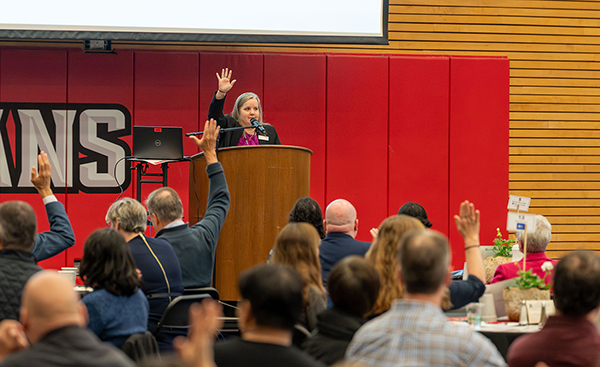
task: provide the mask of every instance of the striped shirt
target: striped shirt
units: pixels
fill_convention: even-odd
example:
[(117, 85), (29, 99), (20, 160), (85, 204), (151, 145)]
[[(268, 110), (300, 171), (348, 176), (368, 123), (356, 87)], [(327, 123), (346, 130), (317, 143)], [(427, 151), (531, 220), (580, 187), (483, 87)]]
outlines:
[(350, 361), (357, 361), (367, 366), (374, 367), (409, 366), (506, 366), (504, 360), (496, 348), (489, 340), (466, 325), (458, 325), (449, 323), (441, 308), (429, 302), (402, 299), (394, 301), (389, 311), (374, 319), (358, 330), (348, 348), (346, 356)]

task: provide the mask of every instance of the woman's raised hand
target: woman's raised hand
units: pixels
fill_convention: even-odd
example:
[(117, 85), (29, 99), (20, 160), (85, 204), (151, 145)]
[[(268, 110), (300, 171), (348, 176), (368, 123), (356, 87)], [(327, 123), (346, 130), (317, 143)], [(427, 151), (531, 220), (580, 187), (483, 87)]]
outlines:
[(233, 86), (235, 84), (236, 80), (231, 80), (232, 71), (227, 68), (224, 69), (223, 68), (221, 74), (217, 73), (216, 74), (218, 81), (218, 91), (222, 93), (222, 94), (226, 94)]

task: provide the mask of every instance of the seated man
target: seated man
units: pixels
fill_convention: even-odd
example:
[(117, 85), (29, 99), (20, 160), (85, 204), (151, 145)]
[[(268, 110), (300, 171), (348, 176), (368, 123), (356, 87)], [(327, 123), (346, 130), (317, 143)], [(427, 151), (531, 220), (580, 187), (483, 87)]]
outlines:
[(544, 362), (550, 366), (596, 366), (600, 359), (600, 335), (594, 326), (593, 321), (600, 308), (600, 258), (592, 252), (577, 251), (569, 254), (558, 263), (555, 272), (553, 285), (557, 316), (550, 316), (542, 330), (538, 333), (528, 334), (518, 338), (510, 347), (508, 354), (509, 366), (533, 366), (538, 362)]
[[(544, 278), (545, 273), (540, 267), (546, 262), (552, 262), (555, 267), (557, 262), (547, 257), (545, 253), (546, 248), (551, 239), (551, 225), (547, 219), (541, 215), (536, 215), (536, 224), (534, 229), (528, 229), (527, 241), (526, 270), (531, 269), (533, 274), (537, 274), (540, 278)], [(517, 263), (512, 262), (499, 265), (495, 272), (494, 277), (490, 283), (494, 283), (518, 277), (517, 272), (522, 268), (522, 262)], [(521, 252), (524, 252), (523, 237), (523, 231), (516, 231), (517, 239)], [(545, 279), (546, 284), (551, 283), (552, 275)]]
[(317, 315), (317, 327), (313, 333), (314, 335), (305, 341), (303, 348), (318, 361), (331, 365), (343, 359), (347, 348), (355, 333), (366, 321), (365, 316), (371, 309), (378, 297), (380, 286), (379, 274), (376, 269), (363, 258), (353, 255), (340, 260), (333, 268), (329, 276), (329, 293), (334, 306)]
[[(172, 299), (183, 294), (182, 278), (179, 262), (170, 243), (162, 239), (145, 237), (143, 233), (146, 229), (147, 221), (146, 209), (137, 200), (126, 198), (113, 203), (106, 214), (106, 221), (124, 237), (128, 244), (137, 267), (140, 271), (142, 276), (142, 290), (148, 299), (149, 305), (148, 330), (153, 334), (162, 315)], [(156, 336), (159, 347), (162, 352), (172, 350), (172, 342), (175, 336), (186, 334), (185, 330), (173, 331), (162, 329)]]
[(367, 366), (377, 366), (386, 367), (407, 365), (434, 366), (505, 366), (504, 361), (496, 348), (489, 340), (466, 325), (456, 325), (449, 323), (441, 308), (442, 298), (451, 279), (450, 272), (451, 254), (447, 239), (438, 232), (428, 230), (410, 232), (404, 235), (397, 254), (399, 267), (397, 273), (404, 290), (404, 298), (395, 300), (389, 311), (367, 323), (358, 330), (348, 348), (346, 355), (350, 361), (355, 361)]
[(213, 273), (215, 254), (220, 231), (226, 218), (230, 203), (230, 196), (222, 165), (218, 162), (215, 147), (219, 129), (215, 121), (206, 122), (202, 140), (192, 137), (198, 146), (203, 150), (207, 164), (206, 170), (210, 183), (207, 209), (203, 219), (199, 222), (190, 227), (183, 220), (183, 205), (176, 191), (167, 187), (157, 189), (150, 194), (147, 201), (147, 206), (157, 238), (165, 239), (170, 242), (180, 262), (183, 284), (184, 288), (210, 287)]
[(63, 205), (55, 197), (51, 189), (51, 167), (47, 155), (42, 151), (38, 157), (39, 175), (34, 166), (32, 168), (31, 177), (31, 181), (38, 192), (41, 196), (45, 205), (48, 220), (50, 224), (50, 231), (37, 234), (35, 238), (35, 244), (32, 251), (37, 261), (45, 260), (60, 253), (75, 244), (75, 237), (70, 222)]
[(346, 200), (342, 199), (338, 199), (331, 202), (326, 208), (324, 224), (326, 235), (319, 247), (319, 258), (321, 263), (322, 281), (325, 286), (330, 271), (335, 264), (344, 257), (352, 255), (364, 256), (372, 243), (359, 241), (355, 239), (358, 229), (358, 222), (356, 210), (352, 204)]
[[(20, 322), (12, 320), (5, 320), (0, 323), (0, 367), (27, 367), (32, 366), (61, 367), (91, 367), (100, 366), (131, 367), (136, 366), (124, 353), (108, 343), (103, 343), (90, 331), (85, 328), (87, 321), (87, 312), (85, 306), (79, 301), (79, 297), (73, 290), (72, 283), (53, 272), (43, 271), (31, 277), (24, 288)], [(27, 339), (32, 345), (27, 348)]]
[(22, 292), (26, 282), (31, 276), (42, 269), (36, 265), (35, 257), (32, 253), (36, 234), (36, 219), (34, 211), (29, 204), (19, 201), (11, 201), (0, 204), (0, 301), (0, 320), (9, 319), (18, 320)]
[(299, 320), (302, 307), (303, 298), (302, 294), (304, 286), (302, 280), (297, 272), (291, 268), (276, 264), (255, 267), (242, 273), (239, 282), (239, 290), (242, 300), (238, 305), (239, 326), (241, 333), (241, 339), (233, 339), (216, 343), (214, 349), (216, 366), (221, 367), (233, 367), (244, 366), (248, 367), (279, 366), (294, 367), (317, 366), (324, 366), (304, 353), (292, 346), (292, 329)]

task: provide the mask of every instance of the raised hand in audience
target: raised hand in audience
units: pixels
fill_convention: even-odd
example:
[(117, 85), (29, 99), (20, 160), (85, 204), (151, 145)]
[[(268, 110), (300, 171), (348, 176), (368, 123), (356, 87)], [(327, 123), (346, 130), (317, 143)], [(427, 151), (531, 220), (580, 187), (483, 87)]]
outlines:
[(482, 256), (479, 248), (480, 244), (479, 234), (480, 230), (480, 214), (479, 210), (475, 210), (474, 204), (467, 201), (461, 202), (459, 214), (454, 216), (456, 226), (464, 241), (465, 249), (465, 259), (467, 263), (467, 269), (469, 274), (478, 278), (483, 282), (485, 282), (485, 274)]
[(0, 324), (0, 362), (4, 360), (9, 354), (25, 348), (29, 346), (23, 327), (17, 320), (4, 319)]
[(182, 362), (189, 367), (215, 367), (213, 345), (216, 331), (222, 326), (221, 316), (222, 318), (222, 308), (217, 301), (206, 299), (201, 304), (197, 303), (191, 306), (189, 315), (192, 326), (189, 334), (187, 338), (179, 337), (174, 340), (173, 346)]
[(217, 138), (219, 134), (220, 128), (217, 123), (214, 119), (210, 119), (205, 122), (204, 132), (201, 139), (194, 136), (189, 136), (203, 152), (208, 165), (210, 164), (218, 162), (217, 156), (215, 151)]
[(51, 189), (51, 167), (46, 152), (41, 151), (38, 157), (39, 174), (34, 166), (31, 169), (31, 181), (39, 193), (43, 198), (54, 194)]

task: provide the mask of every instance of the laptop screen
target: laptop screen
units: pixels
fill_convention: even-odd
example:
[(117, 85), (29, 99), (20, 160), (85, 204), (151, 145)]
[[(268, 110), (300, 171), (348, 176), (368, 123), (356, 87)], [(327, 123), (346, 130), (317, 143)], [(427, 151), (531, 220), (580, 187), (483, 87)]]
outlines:
[(181, 127), (161, 127), (133, 126), (133, 153), (135, 158), (140, 159), (165, 160), (177, 160), (183, 158), (183, 133)]

